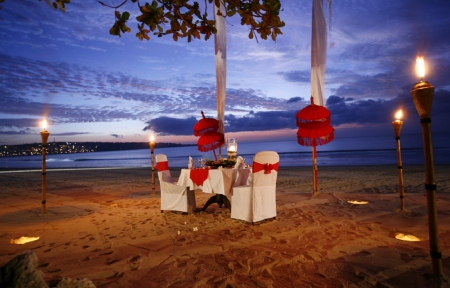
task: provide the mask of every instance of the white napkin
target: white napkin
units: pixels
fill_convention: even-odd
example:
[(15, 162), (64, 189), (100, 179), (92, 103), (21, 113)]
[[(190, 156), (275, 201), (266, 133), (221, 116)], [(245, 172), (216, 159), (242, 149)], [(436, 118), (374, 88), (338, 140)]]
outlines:
[(195, 168), (195, 163), (191, 156), (189, 156), (188, 169), (192, 169)]
[(235, 164), (234, 168), (239, 169), (244, 168), (244, 164), (245, 166), (242, 156), (238, 156), (236, 160), (236, 164)]

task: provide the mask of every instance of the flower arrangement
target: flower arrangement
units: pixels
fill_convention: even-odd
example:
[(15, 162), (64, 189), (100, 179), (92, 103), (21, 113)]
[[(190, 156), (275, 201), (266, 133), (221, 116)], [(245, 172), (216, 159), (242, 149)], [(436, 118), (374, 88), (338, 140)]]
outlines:
[(233, 167), (236, 163), (236, 161), (232, 160), (225, 159), (223, 158), (218, 159), (220, 160), (216, 160), (206, 159), (206, 160), (205, 164), (210, 167), (213, 168), (223, 167), (224, 168), (229, 168)]

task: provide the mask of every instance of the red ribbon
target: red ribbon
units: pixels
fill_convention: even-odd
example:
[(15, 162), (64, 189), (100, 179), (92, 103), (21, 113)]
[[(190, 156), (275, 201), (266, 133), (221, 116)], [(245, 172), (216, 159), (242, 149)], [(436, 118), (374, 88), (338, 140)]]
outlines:
[(190, 172), (190, 177), (193, 182), (198, 186), (199, 186), (203, 185), (203, 182), (207, 179), (209, 171), (208, 169), (191, 169)]
[(262, 164), (257, 162), (253, 162), (253, 164), (252, 173), (256, 173), (262, 170), (264, 170), (264, 174), (270, 174), (272, 170), (278, 171), (279, 162), (272, 164), (268, 163)]
[(169, 170), (168, 161), (165, 161), (161, 162), (157, 162), (156, 164), (156, 168), (159, 172), (167, 170)]

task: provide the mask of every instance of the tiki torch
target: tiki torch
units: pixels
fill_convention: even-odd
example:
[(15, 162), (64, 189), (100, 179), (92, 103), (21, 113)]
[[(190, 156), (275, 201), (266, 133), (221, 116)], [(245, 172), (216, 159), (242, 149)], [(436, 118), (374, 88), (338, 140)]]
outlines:
[(403, 115), (402, 110), (399, 110), (395, 115), (396, 121), (395, 119), (392, 123), (394, 130), (396, 138), (397, 161), (398, 165), (398, 169), (399, 187), (400, 197), (401, 211), (404, 211), (404, 183), (403, 179), (402, 160), (401, 152), (400, 139), (400, 135), (401, 129), (403, 125), (403, 121), (401, 119)]
[(151, 135), (150, 138), (149, 146), (150, 146), (151, 157), (152, 175), (152, 194), (155, 194), (155, 172), (154, 159), (154, 155), (155, 139), (154, 135)]
[(47, 144), (48, 138), (50, 134), (46, 129), (47, 125), (47, 121), (44, 119), (41, 123), (41, 125), (43, 129), (40, 133), (42, 141), (42, 213), (45, 214), (46, 212), (46, 160)]
[(436, 189), (434, 168), (433, 149), (431, 133), (431, 110), (434, 93), (434, 87), (427, 82), (423, 80), (425, 68), (423, 57), (418, 57), (416, 61), (416, 66), (420, 79), (410, 92), (414, 103), (420, 117), (420, 121), (422, 129), (422, 133), (425, 165), (425, 184), (427, 203), (428, 217), (430, 253), (432, 261), (433, 271), (436, 276), (443, 276), (442, 263), (442, 255), (440, 251), (438, 235), (437, 209), (436, 202)]

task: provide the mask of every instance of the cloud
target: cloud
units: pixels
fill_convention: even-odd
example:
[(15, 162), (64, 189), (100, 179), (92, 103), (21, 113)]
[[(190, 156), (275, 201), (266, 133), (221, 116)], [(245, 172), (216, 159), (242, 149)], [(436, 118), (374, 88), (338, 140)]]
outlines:
[(283, 72), (278, 72), (279, 75), (283, 76), (283, 77), (286, 81), (293, 82), (306, 83), (310, 83), (311, 76), (311, 72), (308, 70), (301, 70), (303, 71), (297, 70), (293, 70), (295, 71)]
[(293, 97), (289, 99), (288, 99), (286, 103), (288, 104), (293, 103), (299, 102), (304, 100), (304, 98), (302, 97)]
[(295, 128), (296, 123), (295, 116), (298, 111), (289, 110), (287, 111), (271, 111), (251, 112), (246, 115), (242, 117), (237, 117), (233, 114), (227, 115), (226, 120), (226, 131), (232, 132), (247, 131), (256, 131), (273, 130), (289, 128)]
[(53, 133), (50, 135), (55, 136), (68, 136), (83, 135), (92, 134), (89, 132), (66, 132), (62, 133)]
[(196, 117), (191, 117), (184, 119), (179, 119), (168, 117), (160, 117), (151, 120), (147, 122), (148, 126), (144, 127), (143, 131), (149, 130), (153, 131), (159, 135), (193, 135), (193, 128), (197, 121)]
[(123, 135), (113, 134), (110, 135), (113, 136), (115, 138), (123, 138)]
[[(355, 99), (336, 96), (330, 96), (327, 101), (327, 107), (331, 113), (332, 125), (338, 126), (345, 124), (362, 124), (379, 125), (385, 123), (391, 123), (394, 119), (394, 115), (397, 110), (402, 109), (404, 114), (406, 130), (410, 131), (419, 129), (419, 118), (417, 110), (412, 100), (409, 89), (405, 87), (402, 92), (394, 98), (389, 100), (353, 100)], [(435, 92), (432, 107), (432, 121), (433, 129), (437, 132), (450, 132), (449, 127), (441, 124), (448, 122), (446, 113), (450, 107), (450, 91), (440, 89)]]
[(16, 127), (12, 127), (9, 129), (5, 129), (4, 127), (0, 127), (0, 134), (5, 135), (19, 135), (28, 134), (32, 134), (32, 129), (28, 128), (22, 128), (20, 129)]
[[(417, 132), (420, 127), (416, 125), (419, 121), (417, 112), (408, 90), (405, 88), (403, 92), (393, 99), (387, 100), (374, 100), (370, 99), (366, 100), (357, 100), (350, 98), (335, 96), (330, 96), (327, 101), (327, 107), (331, 113), (331, 125), (338, 127), (348, 126), (352, 124), (367, 125), (367, 127), (385, 125), (393, 121), (395, 112), (399, 109), (403, 110), (406, 118), (405, 123), (405, 130)], [(292, 129), (296, 128), (296, 121), (295, 116), (298, 110), (284, 110), (282, 111), (251, 111), (242, 116), (238, 116), (231, 113), (226, 113), (225, 132), (266, 131), (284, 129)], [(197, 121), (194, 117), (184, 119), (180, 119), (169, 117), (161, 117), (150, 120), (144, 130), (152, 130), (161, 135), (193, 135), (193, 128)], [(446, 123), (445, 114), (450, 108), (450, 91), (442, 90), (436, 90), (433, 106), (433, 113), (437, 113), (435, 118), (437, 123)], [(441, 125), (434, 129), (441, 132), (446, 131), (450, 132), (446, 125)]]
[[(139, 130), (153, 129), (164, 135), (192, 135), (192, 129), (202, 110), (209, 116), (216, 117), (217, 107), (213, 41), (175, 42), (168, 38), (153, 37), (150, 42), (139, 42), (131, 32), (120, 38), (111, 36), (107, 33), (113, 22), (114, 10), (81, 1), (67, 5), (67, 12), (54, 11), (43, 2), (25, 1), (9, 1), (1, 14), (0, 70), (4, 73), (0, 76), (0, 133), (7, 135), (36, 134), (39, 120), (44, 116), (62, 131), (77, 131), (70, 124), (81, 124), (84, 132), (68, 132), (60, 134), (69, 136), (73, 133), (111, 138), (111, 131), (115, 132), (114, 136), (139, 137)], [(448, 38), (442, 36), (450, 33), (450, 19), (447, 14), (450, 4), (449, 0), (415, 1), (413, 5), (398, 1), (385, 0), (364, 2), (351, 0), (333, 3), (333, 19), (328, 41), (334, 45), (328, 49), (325, 82), (327, 106), (332, 113), (332, 124), (338, 127), (365, 126), (369, 132), (373, 125), (390, 125), (393, 113), (401, 106), (410, 117), (405, 122), (405, 131), (418, 125), (409, 123), (418, 117), (408, 92), (418, 80), (413, 68), (416, 54), (423, 54), (427, 63), (426, 79), (436, 87), (433, 109), (433, 129), (444, 129), (445, 117), (449, 108), (448, 100), (450, 65), (450, 46)], [(256, 131), (295, 128), (295, 113), (310, 101), (296, 95), (309, 95), (310, 63), (311, 4), (298, 1), (285, 1), (281, 15), (286, 24), (276, 42), (250, 40), (238, 18), (231, 18), (227, 30), (227, 68), (226, 131)], [(108, 126), (114, 126), (118, 123), (126, 123), (126, 130), (109, 130)], [(32, 13), (21, 13), (26, 5)], [(136, 25), (135, 16), (131, 16), (130, 24)]]

